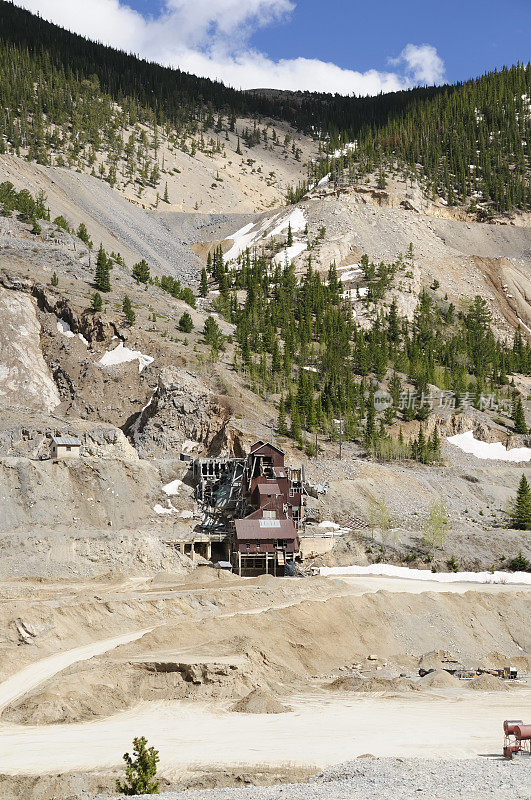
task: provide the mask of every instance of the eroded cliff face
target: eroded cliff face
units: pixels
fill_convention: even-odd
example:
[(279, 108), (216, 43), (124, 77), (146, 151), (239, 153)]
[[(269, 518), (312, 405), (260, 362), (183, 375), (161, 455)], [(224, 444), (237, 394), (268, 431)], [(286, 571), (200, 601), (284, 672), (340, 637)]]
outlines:
[(142, 457), (165, 457), (176, 454), (182, 449), (197, 447), (208, 450), (217, 442), (222, 447), (223, 432), (230, 415), (228, 408), (220, 400), (199, 378), (189, 371), (173, 366), (162, 368), (157, 387), (152, 397), (130, 429), (135, 446)]
[(58, 390), (43, 356), (40, 343), (41, 327), (37, 318), (35, 301), (30, 295), (15, 291), (8, 291), (0, 286), (0, 318), (3, 322), (0, 326), (0, 401), (4, 407), (15, 406), (50, 412), (60, 404), (60, 398)]

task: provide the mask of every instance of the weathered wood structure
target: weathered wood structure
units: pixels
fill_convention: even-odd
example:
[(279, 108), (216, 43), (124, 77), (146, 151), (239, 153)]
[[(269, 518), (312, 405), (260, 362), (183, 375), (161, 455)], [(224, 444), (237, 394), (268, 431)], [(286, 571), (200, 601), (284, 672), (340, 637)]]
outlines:
[(285, 454), (278, 446), (259, 440), (252, 447), (247, 459), (198, 459), (194, 464), (194, 474), (197, 484), (196, 497), (202, 505), (204, 514), (202, 527), (216, 542), (215, 552), (220, 551), (222, 546), (230, 559), (235, 570), (242, 575), (269, 573), (276, 575), (294, 574), (294, 561), (300, 554), (299, 531), (304, 527), (304, 469), (285, 466)]

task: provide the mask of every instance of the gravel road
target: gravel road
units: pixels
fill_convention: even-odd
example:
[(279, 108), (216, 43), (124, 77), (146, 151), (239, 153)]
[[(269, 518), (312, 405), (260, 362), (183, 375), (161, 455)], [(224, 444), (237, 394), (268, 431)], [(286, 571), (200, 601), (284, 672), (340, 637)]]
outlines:
[(447, 760), (366, 758), (344, 763), (319, 774), (308, 783), (234, 789), (194, 790), (158, 794), (159, 800), (279, 800), (284, 797), (293, 800), (388, 800), (408, 800), (425, 797), (429, 800), (485, 800), (490, 797), (499, 800), (526, 800), (531, 797), (531, 764), (528, 756), (508, 762), (501, 758), (493, 757), (461, 760)]

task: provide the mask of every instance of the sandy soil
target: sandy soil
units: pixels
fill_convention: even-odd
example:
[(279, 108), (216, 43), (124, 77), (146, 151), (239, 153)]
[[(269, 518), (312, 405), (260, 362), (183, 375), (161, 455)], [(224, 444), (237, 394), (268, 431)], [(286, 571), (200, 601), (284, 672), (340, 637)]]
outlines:
[[(161, 770), (168, 779), (200, 763), (202, 769), (242, 765), (281, 766), (289, 763), (304, 767), (329, 765), (368, 752), (378, 756), (467, 758), (499, 750), (501, 720), (523, 717), (531, 699), (531, 690), (523, 685), (511, 691), (470, 691), (463, 685), (449, 688), (425, 685), (420, 692), (349, 692), (320, 689), (301, 673), (298, 690), (286, 684), (281, 700), (293, 710), (282, 714), (231, 713), (235, 698), (230, 695), (185, 701), (144, 702), (125, 711), (93, 722), (26, 726), (0, 722), (0, 773), (33, 775), (117, 768), (133, 736), (142, 733), (161, 751)], [(272, 636), (270, 654), (295, 670), (295, 661), (281, 645), (284, 624), (289, 624), (289, 646), (305, 647), (304, 627), (313, 652), (299, 658), (309, 666), (332, 664), (337, 632), (331, 622), (331, 611), (344, 632), (346, 620), (337, 615), (350, 607), (352, 591), (359, 612), (360, 650), (374, 645), (367, 626), (362, 634), (360, 619), (372, 609), (373, 626), (387, 625), (374, 603), (389, 597), (389, 585), (394, 583), (393, 626), (398, 635), (402, 611), (410, 619), (428, 603), (431, 622), (419, 615), (419, 628), (438, 626), (439, 640), (448, 640), (446, 619), (436, 620), (432, 600), (443, 596), (414, 582), (370, 577), (339, 582), (322, 579), (293, 582), (227, 579), (225, 586), (200, 585), (197, 575), (180, 579), (180, 591), (172, 597), (178, 584), (169, 576), (159, 581), (126, 581), (111, 588), (116, 595), (140, 597), (144, 588), (150, 606), (187, 599), (193, 612), (195, 655), (190, 646), (180, 654), (190, 664), (209, 648), (222, 661), (223, 648), (236, 643), (222, 638), (240, 629), (240, 650), (243, 658), (254, 633), (263, 644), (266, 628), (279, 631), (279, 642)], [(137, 655), (143, 652), (145, 661), (160, 642), (180, 644), (177, 631), (191, 627), (184, 617), (178, 627), (159, 627), (106, 638), (41, 659), (12, 675), (0, 685), (0, 703), (3, 707), (64, 672), (75, 679), (76, 666), (113, 651), (107, 670), (111, 681)], [(509, 591), (520, 605), (525, 595), (514, 586), (436, 586), (450, 591), (445, 602), (462, 603), (463, 624), (473, 605), (487, 614), (491, 599), (504, 599)], [(471, 626), (486, 648), (491, 642), (472, 619)], [(302, 597), (311, 592), (312, 588), (323, 600), (310, 603)], [(222, 592), (225, 611), (211, 617)], [(350, 649), (336, 654), (336, 669)], [(330, 653), (321, 653), (321, 643), (328, 640)], [(451, 613), (458, 625), (458, 606)], [(313, 620), (311, 639), (308, 618)], [(423, 641), (425, 648), (430, 641), (430, 634)], [(216, 628), (222, 636), (216, 643)], [(456, 741), (456, 724), (461, 734)], [(397, 646), (407, 647), (404, 639)], [(373, 591), (385, 589), (381, 596)], [(110, 593), (103, 598), (108, 605)], [(76, 679), (84, 681), (83, 672)]]
[(432, 697), (325, 697), (321, 696), (290, 698), (293, 713), (267, 715), (215, 713), (207, 707), (181, 703), (159, 704), (138, 708), (95, 723), (24, 728), (12, 726), (0, 726), (0, 772), (38, 774), (60, 771), (110, 768), (118, 765), (133, 736), (138, 730), (161, 751), (161, 771), (169, 777), (172, 772), (199, 763), (210, 766), (246, 764), (287, 764), (326, 766), (368, 752), (378, 756), (408, 756), (466, 758), (499, 751), (501, 722), (505, 718), (520, 718), (531, 698), (529, 690), (514, 696), (475, 692), (464, 697), (461, 691), (441, 690)]
[(59, 672), (74, 664), (87, 660), (124, 644), (131, 642), (139, 638), (152, 629), (147, 629), (97, 642), (62, 652), (39, 661), (23, 669), (0, 684), (0, 711), (12, 702), (26, 694)]

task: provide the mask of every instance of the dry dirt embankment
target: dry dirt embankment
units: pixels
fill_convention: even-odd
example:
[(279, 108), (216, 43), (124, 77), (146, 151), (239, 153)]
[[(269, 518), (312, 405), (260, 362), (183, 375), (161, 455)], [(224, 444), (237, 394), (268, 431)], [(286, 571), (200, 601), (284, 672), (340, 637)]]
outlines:
[[(27, 665), (28, 673), (17, 673), (14, 660), (7, 686), (22, 692), (4, 712), (0, 726), (0, 768), (7, 797), (29, 797), (28, 791), (42, 791), (42, 797), (65, 797), (69, 787), (111, 788), (123, 753), (138, 730), (160, 749), (163, 786), (218, 785), (220, 769), (231, 774), (289, 775), (288, 762), (308, 770), (370, 751), (378, 756), (409, 757), (420, 753), (424, 757), (462, 758), (496, 750), (501, 717), (521, 714), (521, 705), (529, 700), (526, 690), (474, 692), (427, 683), (404, 693), (405, 681), (384, 676), (415, 673), (419, 665), (443, 658), (443, 649), (465, 663), (516, 662), (521, 669), (531, 646), (528, 622), (529, 594), (514, 587), (473, 587), (466, 593), (367, 592), (367, 579), (346, 583), (322, 578), (287, 581), (270, 577), (246, 580), (209, 571), (185, 577), (165, 575), (153, 579), (42, 585), (36, 594), (29, 581), (6, 584), (2, 612), (14, 642), (3, 649), (3, 662), (21, 651), (16, 639), (33, 629), (36, 648), (22, 650), (28, 659), (53, 650), (69, 634), (72, 644), (82, 637), (89, 646), (77, 651), (83, 658), (93, 647), (97, 656), (74, 664), (75, 650)], [(106, 625), (131, 630), (132, 621), (154, 628), (139, 639), (106, 652), (109, 641), (99, 642), (97, 632)], [(369, 682), (369, 691), (323, 687), (340, 674), (347, 677), (355, 662)], [(294, 712), (255, 714), (247, 695), (260, 685), (270, 708), (289, 705)], [(27, 693), (26, 675), (49, 679)], [(51, 782), (51, 774), (70, 772), (61, 788)], [(385, 717), (386, 736), (370, 722)], [(244, 698), (241, 714), (230, 710), (238, 697)], [(462, 738), (454, 738), (457, 718)], [(42, 670), (55, 663), (59, 673)], [(10, 599), (24, 588), (25, 598)], [(13, 624), (24, 607), (27, 616)], [(85, 773), (98, 768), (99, 775)]]

